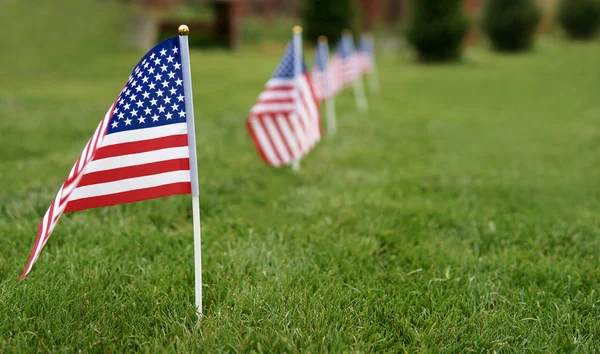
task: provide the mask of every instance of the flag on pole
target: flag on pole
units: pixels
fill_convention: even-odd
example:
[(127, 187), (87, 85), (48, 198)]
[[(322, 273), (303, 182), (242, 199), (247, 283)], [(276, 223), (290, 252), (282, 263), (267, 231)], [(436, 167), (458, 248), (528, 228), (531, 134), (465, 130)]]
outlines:
[(330, 70), (333, 74), (334, 80), (333, 82), (334, 92), (338, 92), (350, 85), (359, 78), (361, 74), (359, 69), (357, 56), (354, 50), (354, 45), (352, 42), (352, 37), (344, 34), (340, 39), (336, 47), (336, 50), (331, 60), (330, 66)]
[(190, 194), (194, 188), (197, 192), (197, 176), (195, 154), (195, 138), (191, 147), (188, 143), (188, 133), (193, 137), (193, 109), (191, 99), (191, 80), (185, 93), (184, 82), (189, 79), (184, 71), (189, 71), (189, 58), (182, 58), (182, 49), (187, 55), (187, 40), (185, 48), (180, 48), (180, 40), (175, 37), (163, 41), (146, 54), (136, 66), (122, 91), (106, 113), (61, 187), (38, 227), (37, 239), (21, 279), (29, 273), (63, 213), (146, 200), (177, 194)]
[(359, 70), (362, 75), (365, 75), (373, 72), (374, 68), (374, 64), (373, 49), (370, 42), (367, 37), (363, 36), (360, 41), (357, 50), (357, 59)]
[(329, 51), (326, 40), (326, 37), (324, 42), (320, 40), (315, 50), (315, 56), (311, 76), (312, 81), (316, 97), (320, 101), (324, 101), (333, 95), (332, 85), (333, 79), (332, 71), (328, 68)]
[(333, 85), (335, 78), (333, 77), (334, 73), (330, 68), (329, 63), (329, 50), (328, 41), (326, 36), (320, 36), (318, 40), (318, 44), (316, 48), (315, 58), (315, 62), (313, 66), (312, 77), (315, 89), (315, 92), (320, 101), (325, 101), (325, 111), (327, 122), (327, 130), (330, 135), (334, 135), (337, 129), (335, 105), (334, 98), (335, 94)]
[[(259, 96), (256, 104), (252, 107), (251, 112), (247, 120), (247, 127), (254, 143), (260, 155), (267, 164), (276, 167), (291, 164), (298, 161), (312, 149), (321, 137), (320, 117), (318, 100), (314, 92), (310, 77), (307, 72), (300, 46), (294, 41), (288, 45), (284, 56), (274, 74), (268, 81), (263, 91)], [(300, 70), (294, 70), (296, 60), (300, 65)]]

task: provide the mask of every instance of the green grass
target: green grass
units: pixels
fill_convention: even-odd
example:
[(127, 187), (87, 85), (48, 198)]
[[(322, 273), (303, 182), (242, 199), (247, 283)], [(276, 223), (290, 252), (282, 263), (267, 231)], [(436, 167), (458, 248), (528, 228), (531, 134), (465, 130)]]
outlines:
[[(17, 281), (31, 249), (39, 221), (95, 127), (141, 54), (106, 49), (99, 52), (90, 46), (53, 42), (45, 48), (23, 45), (5, 36), (16, 52), (1, 57), (0, 114), (0, 352), (127, 352), (217, 352), (351, 352), (483, 351), (600, 352), (600, 128), (600, 86), (599, 45), (544, 40), (531, 55), (499, 56), (482, 49), (471, 50), (464, 65), (420, 66), (391, 53), (379, 56), (383, 93), (370, 99), (369, 113), (357, 114), (350, 90), (338, 97), (339, 135), (327, 138), (303, 161), (302, 173), (267, 168), (256, 154), (243, 124), (248, 111), (278, 61), (281, 51), (194, 52), (192, 59), (197, 126), (203, 233), (204, 318), (198, 322), (193, 304), (193, 246), (189, 196), (182, 196), (64, 215), (32, 272), (24, 281)], [(56, 49), (69, 53), (68, 65), (41, 64), (46, 56), (59, 58)], [(14, 2), (12, 12), (27, 9), (23, 2)], [(104, 40), (108, 49), (117, 32)]]

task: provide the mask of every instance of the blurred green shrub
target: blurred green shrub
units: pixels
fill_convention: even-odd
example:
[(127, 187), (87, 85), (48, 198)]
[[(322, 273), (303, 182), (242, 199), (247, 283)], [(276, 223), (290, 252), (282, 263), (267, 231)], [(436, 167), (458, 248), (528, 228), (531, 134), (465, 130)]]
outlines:
[(356, 33), (358, 21), (358, 5), (357, 0), (303, 0), (301, 10), (302, 19), (304, 28), (304, 36), (307, 42), (316, 42), (320, 35), (324, 35), (328, 37), (329, 41), (333, 45), (340, 39), (342, 30), (349, 29)]
[(558, 9), (558, 20), (568, 36), (574, 39), (591, 39), (598, 31), (600, 27), (600, 0), (561, 0)]
[(495, 49), (499, 51), (508, 52), (521, 52), (531, 49), (535, 41), (536, 29), (537, 25), (541, 18), (541, 10), (534, 0), (487, 0), (483, 15), (483, 29), (486, 33)]
[(428, 62), (437, 61), (453, 61), (461, 58), (463, 47), (463, 40), (469, 29), (469, 21), (463, 10), (463, 0), (414, 0), (411, 5), (410, 19), (405, 32), (407, 40), (415, 49), (418, 53), (420, 60)]

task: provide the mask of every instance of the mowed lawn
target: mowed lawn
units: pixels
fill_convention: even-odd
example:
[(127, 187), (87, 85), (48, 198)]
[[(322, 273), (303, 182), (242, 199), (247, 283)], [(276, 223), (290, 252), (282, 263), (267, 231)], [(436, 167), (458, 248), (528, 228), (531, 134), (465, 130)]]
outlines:
[(141, 54), (116, 51), (70, 50), (67, 64), (43, 59), (53, 48), (39, 49), (38, 56), (10, 62), (0, 80), (0, 352), (120, 352), (137, 350), (155, 352), (326, 352), (507, 351), (582, 352), (600, 351), (600, 46), (545, 38), (531, 55), (502, 56), (480, 48), (471, 49), (462, 65), (422, 66), (397, 53), (380, 53), (382, 95), (369, 97), (369, 113), (357, 113), (351, 89), (337, 98), (339, 133), (325, 138), (302, 163), (302, 172), (266, 167), (254, 150), (244, 125), (248, 111), (282, 54), (282, 47), (248, 48), (236, 53), (210, 51), (192, 52), (202, 216), (204, 318), (197, 320), (193, 303), (193, 247), (190, 197), (180, 196), (64, 215), (29, 277), (18, 281), (36, 235), (37, 225), (80, 152)]

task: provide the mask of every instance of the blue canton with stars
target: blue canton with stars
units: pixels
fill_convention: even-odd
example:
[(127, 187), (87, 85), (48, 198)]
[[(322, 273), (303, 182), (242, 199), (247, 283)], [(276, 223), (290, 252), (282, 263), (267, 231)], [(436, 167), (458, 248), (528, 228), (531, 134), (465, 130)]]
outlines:
[(107, 134), (185, 122), (186, 118), (181, 57), (178, 37), (165, 40), (156, 46), (142, 58), (130, 76), (126, 86), (118, 97), (108, 129)]
[[(280, 79), (292, 79), (294, 76), (294, 53), (293, 42), (290, 42), (287, 47), (286, 52), (284, 56), (272, 77)], [(307, 71), (305, 63), (302, 57), (302, 73)]]

